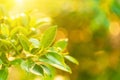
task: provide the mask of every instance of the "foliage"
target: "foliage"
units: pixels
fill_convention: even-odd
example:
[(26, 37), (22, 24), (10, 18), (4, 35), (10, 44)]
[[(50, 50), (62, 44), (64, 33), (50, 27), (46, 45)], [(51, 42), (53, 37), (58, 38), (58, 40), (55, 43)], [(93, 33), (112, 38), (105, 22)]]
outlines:
[[(19, 35), (17, 37), (24, 37), (24, 36), (27, 36), (28, 39), (28, 36), (26, 34), (28, 34), (29, 31), (32, 30), (32, 33), (31, 34), (35, 34), (32, 38), (29, 37), (28, 41), (31, 43), (31, 46), (32, 48), (29, 48), (31, 50), (30, 53), (32, 53), (33, 55), (36, 55), (36, 53), (40, 51), (42, 54), (40, 54), (41, 55), (40, 62), (43, 63), (47, 65), (46, 68), (43, 71), (46, 72), (47, 75), (48, 73), (56, 74), (54, 73), (54, 68), (50, 69), (50, 66), (53, 66), (62, 69), (66, 71), (66, 69), (64, 69), (61, 66), (63, 59), (59, 59), (58, 57), (55, 56), (59, 56), (59, 54), (57, 55), (52, 56), (48, 54), (48, 55), (47, 54), (45, 56), (43, 52), (44, 52), (44, 49), (42, 50), (41, 51), (38, 49), (41, 46), (41, 39), (42, 38), (43, 34), (40, 34), (44, 32), (44, 29), (49, 29), (45, 27), (49, 27), (49, 26), (46, 26), (46, 24), (48, 25), (49, 23), (47, 23), (43, 21), (48, 21), (48, 20), (43, 19), (44, 18), (38, 15), (43, 15), (43, 16), (48, 15), (52, 17), (52, 22), (53, 24), (57, 24), (58, 28), (59, 37), (62, 37), (62, 38), (67, 36), (69, 41), (67, 49), (68, 48), (69, 53), (73, 56), (79, 60), (80, 64), (79, 66), (73, 65), (71, 63), (68, 63), (72, 70), (72, 74), (64, 73), (58, 70), (56, 71), (57, 74), (53, 76), (55, 76), (55, 78), (51, 77), (51, 75), (48, 77), (45, 74), (44, 77), (46, 80), (56, 80), (57, 75), (59, 77), (59, 74), (60, 76), (64, 77), (64, 78), (67, 77), (67, 79), (64, 80), (120, 80), (120, 58), (119, 57), (120, 56), (120, 0), (11, 0), (10, 2), (9, 0), (1, 0), (0, 3), (3, 4), (10, 11), (11, 15), (14, 15), (15, 12), (23, 12), (27, 10), (31, 10), (31, 9), (35, 11), (35, 13), (32, 14), (32, 16), (29, 16), (29, 13), (17, 15), (22, 17), (16, 20), (14, 17), (17, 17), (17, 16), (10, 17), (10, 19), (8, 21), (5, 21), (5, 23), (9, 24), (8, 22), (10, 22), (10, 26), (14, 26), (15, 27), (17, 25), (17, 28), (16, 29), (23, 33), (24, 35)], [(47, 51), (56, 50), (57, 49), (57, 50), (59, 53), (62, 53), (66, 51), (65, 49), (67, 44), (64, 44), (64, 40), (68, 41), (65, 39), (64, 40), (60, 40), (56, 42), (54, 41), (51, 43), (50, 49)], [(25, 76), (25, 78), (16, 79), (14, 80), (29, 80), (29, 77), (31, 77), (31, 80), (33, 79), (34, 76), (31, 74), (28, 75), (29, 72), (25, 75), (24, 74), (21, 77)], [(28, 69), (24, 67), (24, 65), (27, 65), (27, 62), (29, 62), (30, 61), (31, 63), (28, 63), (28, 64), (32, 64), (32, 61), (31, 60), (25, 61), (19, 66), (21, 67), (27, 71)], [(21, 46), (19, 46), (19, 51), (16, 50), (15, 48), (17, 47), (15, 46), (14, 50), (15, 49), (17, 54), (21, 54), (19, 52), (21, 50), (21, 46), (23, 47), (24, 46), (24, 48), (27, 52), (28, 48), (21, 44)], [(9, 18), (7, 15), (8, 15), (5, 10), (2, 9), (0, 9), (0, 15), (7, 16), (7, 18)], [(22, 60), (22, 59), (17, 59), (17, 60), (12, 61), (15, 65), (20, 64)], [(66, 55), (64, 57), (66, 61), (67, 59), (70, 60), (76, 63), (76, 61), (73, 61), (73, 59), (69, 55)], [(9, 26), (6, 26), (6, 27), (2, 27), (3, 30), (4, 32), (1, 32), (8, 36), (8, 30), (4, 31), (5, 28), (9, 27)], [(7, 60), (2, 61), (0, 60), (0, 64), (9, 62)], [(30, 30), (25, 30), (24, 27), (27, 28), (28, 26), (31, 26)], [(31, 71), (34, 73), (35, 68), (33, 67), (31, 68)], [(55, 54), (56, 52), (47, 52), (51, 54)], [(13, 30), (11, 35), (15, 33), (16, 33), (15, 30)], [(45, 15), (42, 14), (41, 13), (39, 14), (39, 11), (46, 14)], [(57, 60), (56, 61), (54, 61), (54, 56), (56, 57)], [(41, 73), (39, 73), (39, 76), (42, 74), (41, 68), (39, 69), (41, 71)], [(19, 25), (23, 24), (24, 27), (20, 27)], [(56, 49), (53, 48), (51, 46), (57, 47)], [(19, 41), (24, 41), (23, 39), (21, 40), (20, 38)], [(45, 48), (49, 48), (49, 47), (46, 47), (48, 44), (45, 46)], [(28, 45), (29, 43), (26, 43), (25, 45)], [(49, 58), (53, 58), (49, 61)], [(17, 75), (16, 72), (14, 72), (16, 76)], [(37, 64), (35, 67), (40, 65)], [(11, 19), (13, 19), (12, 21), (12, 23), (11, 23)], [(0, 21), (0, 22), (3, 22), (3, 20)], [(49, 62), (49, 64), (46, 63), (46, 62)], [(18, 70), (14, 70), (14, 71), (18, 71)], [(60, 45), (64, 44), (63, 46)], [(56, 63), (57, 65), (53, 64)], [(2, 25), (2, 26), (5, 26), (5, 25)], [(10, 30), (13, 28), (10, 28)], [(58, 37), (55, 38), (58, 39)], [(23, 56), (23, 55), (20, 55), (20, 56)], [(60, 60), (61, 62), (58, 62)], [(21, 69), (19, 71), (22, 71)], [(38, 74), (38, 72), (35, 73)], [(31, 6), (31, 4), (33, 5)], [(56, 5), (58, 6), (56, 7)], [(25, 17), (25, 15), (27, 16)], [(0, 17), (2, 19), (2, 17)], [(44, 26), (43, 28), (42, 26)], [(46, 42), (44, 42), (45, 44)], [(44, 46), (42, 46), (43, 48)], [(41, 60), (42, 58), (43, 60)], [(11, 77), (10, 79), (12, 79)], [(37, 36), (37, 39), (36, 39)], [(4, 55), (1, 55), (4, 56)], [(18, 61), (18, 62), (15, 62)], [(11, 74), (14, 75), (14, 74)]]
[[(120, 79), (118, 75), (120, 75), (120, 70), (119, 72), (120, 64), (120, 57), (119, 59), (120, 53), (120, 28), (120, 0), (75, 0), (73, 1), (71, 0), (72, 3), (69, 3), (69, 0), (67, 5), (70, 5), (66, 8), (64, 8), (64, 5), (62, 5), (63, 7), (58, 15), (54, 17), (54, 22), (58, 24), (58, 26), (64, 28), (63, 33), (66, 29), (67, 34), (69, 38), (69, 45), (68, 49), (72, 56), (76, 57), (79, 61), (81, 65), (79, 65), (76, 69), (74, 65), (71, 65), (73, 69), (74, 72), (73, 73), (70, 77), (71, 80), (118, 80)], [(71, 4), (73, 3), (74, 5)], [(64, 0), (66, 1), (68, 0)]]
[(63, 39), (64, 40), (55, 41), (57, 26), (51, 26), (46, 30), (42, 32), (41, 33), (40, 27), (41, 29), (41, 23), (45, 23), (44, 21), (39, 23), (37, 23), (37, 20), (33, 20), (29, 14), (27, 13), (21, 13), (23, 14), (19, 14), (16, 16), (12, 15), (12, 19), (11, 16), (0, 15), (0, 55), (0, 67), (1, 65), (0, 72), (0, 80), (7, 80), (8, 73), (9, 71), (9, 67), (16, 65), (18, 65), (23, 69), (28, 72), (39, 76), (46, 76), (46, 75), (50, 77), (52, 74), (50, 68), (50, 66), (60, 69), (67, 72), (71, 73), (71, 69), (70, 68), (65, 62), (65, 58), (70, 61), (76, 64), (78, 64), (78, 62), (72, 57), (67, 54), (64, 53), (64, 51), (67, 45), (67, 41)]

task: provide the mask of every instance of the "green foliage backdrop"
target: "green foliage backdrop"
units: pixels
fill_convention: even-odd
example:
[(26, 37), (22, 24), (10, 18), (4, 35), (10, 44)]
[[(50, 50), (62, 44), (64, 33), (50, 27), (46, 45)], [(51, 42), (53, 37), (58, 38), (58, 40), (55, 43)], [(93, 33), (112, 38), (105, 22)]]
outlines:
[[(9, 3), (9, 1), (5, 0), (0, 2), (5, 5), (10, 12), (11, 16), (12, 15), (16, 13), (27, 11), (32, 9), (34, 13), (31, 14), (33, 19), (32, 19), (31, 23), (37, 23), (33, 20), (35, 19), (42, 18), (39, 16), (46, 16), (46, 15), (52, 18), (51, 23), (51, 24), (55, 24), (58, 26), (58, 30), (56, 38), (56, 40), (62, 38), (68, 38), (68, 43), (67, 48), (70, 55), (76, 58), (79, 62), (79, 66), (73, 64), (66, 61), (70, 66), (72, 70), (72, 74), (70, 74), (57, 70), (56, 73), (65, 77), (67, 76), (67, 79), (64, 80), (115, 80), (119, 80), (120, 78), (120, 67), (119, 65), (120, 61), (119, 57), (120, 57), (120, 10), (120, 1), (118, 0), (59, 0), (61, 1), (55, 0), (31, 0), (29, 1), (25, 0), (25, 4), (17, 5), (13, 3)], [(24, 34), (29, 33), (23, 29), (21, 30)], [(46, 25), (51, 25), (48, 23), (43, 25), (43, 22), (42, 25), (47, 29)], [(55, 46), (63, 44), (65, 42), (61, 42), (56, 45)], [(30, 40), (37, 42), (37, 44), (40, 43), (36, 40), (32, 39)], [(45, 30), (46, 29), (41, 28), (41, 32)], [(38, 22), (35, 26), (39, 25), (39, 20)], [(51, 56), (47, 55), (45, 56), (48, 58)], [(71, 60), (70, 57), (65, 57), (70, 60)], [(3, 32), (6, 36), (7, 35), (6, 30), (5, 33)], [(33, 44), (37, 47), (39, 45)], [(33, 37), (36, 37), (40, 35), (37, 35)], [(65, 46), (61, 46), (62, 49)], [(37, 9), (39, 10), (37, 12), (36, 8)], [(33, 24), (29, 24), (30, 26)], [(33, 33), (31, 34), (34, 34), (34, 30)], [(3, 12), (6, 13), (6, 11)], [(14, 23), (11, 24), (14, 25)], [(39, 30), (38, 27), (37, 30)], [(13, 1), (15, 0), (10, 0)], [(33, 4), (32, 6), (30, 5)], [(44, 13), (45, 15), (42, 14)]]

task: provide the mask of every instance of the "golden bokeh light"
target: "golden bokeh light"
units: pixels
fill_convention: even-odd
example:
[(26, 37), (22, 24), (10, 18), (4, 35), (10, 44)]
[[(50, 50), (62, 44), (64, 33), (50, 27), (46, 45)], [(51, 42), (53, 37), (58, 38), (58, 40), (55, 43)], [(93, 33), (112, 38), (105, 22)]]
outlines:
[(120, 33), (120, 24), (117, 22), (111, 22), (109, 30), (111, 35), (114, 36), (118, 36)]

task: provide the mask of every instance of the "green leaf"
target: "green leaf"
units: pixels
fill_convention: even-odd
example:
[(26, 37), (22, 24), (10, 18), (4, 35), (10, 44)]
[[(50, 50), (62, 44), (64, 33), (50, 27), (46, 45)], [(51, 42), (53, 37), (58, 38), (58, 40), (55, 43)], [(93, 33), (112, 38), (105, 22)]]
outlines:
[(0, 43), (1, 43), (5, 45), (9, 45), (10, 43), (10, 41), (4, 39), (0, 39)]
[(38, 75), (43, 76), (44, 74), (44, 72), (41, 66), (36, 64), (29, 70), (32, 72), (32, 73)]
[(30, 60), (25, 60), (27, 61), (22, 61), (21, 64), (21, 68), (26, 71), (29, 72), (30, 72), (30, 68), (34, 65), (34, 62)]
[(3, 64), (2, 60), (0, 58), (0, 65)]
[(0, 80), (7, 80), (8, 74), (8, 69), (4, 68), (5, 69), (1, 69), (0, 72)]
[(27, 38), (28, 37), (26, 37), (23, 35), (17, 35), (21, 45), (22, 45), (23, 49), (27, 51), (29, 51), (29, 42)]
[(10, 62), (12, 65), (18, 65), (22, 63), (22, 59), (16, 59)]
[(46, 33), (44, 33), (42, 38), (41, 41), (41, 46), (42, 48), (46, 48), (50, 46), (53, 42), (55, 38), (57, 29), (57, 26), (52, 26), (54, 27), (51, 27), (44, 32)]
[(19, 54), (19, 51), (18, 50), (12, 41), (11, 40), (11, 45), (14, 49), (17, 54)]
[(38, 53), (40, 49), (38, 48), (32, 48), (31, 51), (32, 54), (34, 54)]
[(42, 65), (41, 63), (41, 67), (42, 67), (45, 74), (50, 75), (51, 75), (51, 71), (46, 65)]
[(35, 48), (39, 48), (40, 47), (40, 43), (38, 39), (32, 38), (29, 39), (29, 40), (32, 44), (34, 47)]
[(8, 64), (9, 62), (5, 54), (6, 53), (1, 53), (0, 56), (1, 61), (5, 64)]
[(44, 58), (40, 58), (40, 61), (48, 64), (59, 69), (67, 72), (72, 73), (70, 68), (68, 68), (70, 67), (65, 64), (64, 65), (62, 64), (58, 64), (48, 59)]
[(17, 33), (20, 29), (18, 28), (20, 27), (17, 27), (13, 28), (10, 32), (10, 37), (13, 38)]
[(19, 20), (20, 23), (21, 21), (21, 25), (26, 26), (28, 26), (30, 20), (28, 15), (24, 13), (21, 13), (19, 17), (20, 22)]
[(67, 46), (68, 39), (67, 41), (67, 39), (63, 39), (58, 41), (54, 44), (54, 48), (55, 47), (59, 49), (61, 50), (59, 51), (63, 51)]
[(0, 48), (1, 46), (0, 51), (4, 52), (8, 52), (10, 47), (11, 47), (10, 42), (9, 40), (5, 39), (0, 39)]
[(64, 64), (64, 60), (63, 56), (58, 53), (54, 52), (48, 52), (45, 56), (51, 61), (54, 63), (61, 64), (59, 65), (64, 65), (65, 63)]
[(27, 29), (26, 28), (21, 26), (16, 26), (18, 27), (13, 28), (10, 33), (10, 36), (13, 37), (18, 33), (23, 33), (21, 34), (27, 35), (28, 33)]
[(79, 63), (76, 59), (71, 56), (67, 55), (63, 57), (65, 57), (65, 58), (71, 62), (72, 62), (78, 65)]
[(71, 69), (66, 65), (64, 61), (64, 57), (61, 55), (55, 52), (48, 52), (43, 59), (43, 57), (40, 58), (40, 61), (46, 63), (59, 69), (63, 70), (67, 72), (70, 72), (71, 74)]
[(0, 28), (1, 26), (1, 32), (4, 36), (8, 37), (9, 35), (9, 26), (5, 24), (1, 24)]

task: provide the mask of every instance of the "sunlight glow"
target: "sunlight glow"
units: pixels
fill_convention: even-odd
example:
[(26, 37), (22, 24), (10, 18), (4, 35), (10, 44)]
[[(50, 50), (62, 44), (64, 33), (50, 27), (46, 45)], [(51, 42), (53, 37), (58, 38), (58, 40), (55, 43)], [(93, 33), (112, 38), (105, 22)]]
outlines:
[(111, 35), (116, 36), (118, 36), (120, 33), (120, 24), (117, 22), (111, 22), (109, 30), (110, 30)]
[(10, 16), (10, 19), (13, 20), (17, 17), (14, 16)]
[(21, 13), (20, 16), (24, 17), (26, 15), (23, 13)]
[(23, 3), (23, 0), (16, 0), (16, 3), (21, 4)]
[(49, 17), (44, 17), (46, 18), (42, 18), (37, 21), (37, 23), (44, 22), (51, 22), (51, 18)]
[(56, 76), (54, 80), (65, 80), (63, 76), (59, 75), (57, 76)]

